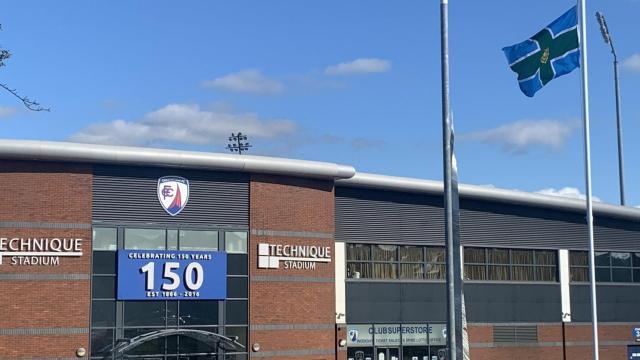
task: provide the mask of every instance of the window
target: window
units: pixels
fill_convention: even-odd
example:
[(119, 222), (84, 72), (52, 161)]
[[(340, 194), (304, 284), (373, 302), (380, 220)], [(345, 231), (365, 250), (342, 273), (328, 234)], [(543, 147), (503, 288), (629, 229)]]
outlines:
[(556, 281), (557, 267), (557, 252), (552, 250), (509, 249), (494, 248), (464, 248), (464, 265), (465, 279), (470, 280), (515, 281)]
[(424, 279), (437, 280), (443, 280), (445, 272), (444, 248), (409, 245), (404, 246), (390, 245), (347, 244), (347, 277), (352, 278), (385, 279), (397, 279), (420, 280)]
[(218, 250), (218, 232), (216, 231), (181, 230), (179, 230), (179, 246), (180, 250), (213, 251)]
[(125, 237), (124, 241), (125, 249), (140, 250), (162, 250), (166, 249), (166, 231), (163, 229), (135, 229), (127, 228), (125, 231)]
[[(618, 252), (606, 252), (598, 251), (594, 253), (595, 261), (596, 282), (616, 282), (621, 283), (640, 282), (640, 253)], [(587, 251), (570, 251), (571, 280), (577, 282), (585, 282), (589, 281), (589, 256)]]
[(247, 253), (247, 232), (225, 232), (225, 248), (228, 253)]

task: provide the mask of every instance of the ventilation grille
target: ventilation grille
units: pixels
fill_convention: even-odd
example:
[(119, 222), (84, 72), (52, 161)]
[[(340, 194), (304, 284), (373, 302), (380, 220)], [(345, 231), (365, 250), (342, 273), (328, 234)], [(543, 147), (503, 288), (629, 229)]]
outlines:
[(493, 343), (534, 343), (538, 341), (537, 326), (533, 325), (534, 326), (493, 326)]

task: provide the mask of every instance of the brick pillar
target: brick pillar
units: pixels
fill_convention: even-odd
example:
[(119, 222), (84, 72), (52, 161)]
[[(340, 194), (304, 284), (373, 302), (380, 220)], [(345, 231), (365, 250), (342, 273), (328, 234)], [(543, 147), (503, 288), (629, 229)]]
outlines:
[[(333, 182), (253, 174), (250, 187), (250, 226), (251, 230), (249, 251), (250, 265), (250, 332), (248, 345), (252, 359), (327, 359), (335, 359), (336, 348), (335, 325), (335, 294), (333, 253), (334, 249), (334, 201)], [(282, 261), (277, 268), (258, 268), (258, 244), (283, 245), (305, 245), (331, 248), (331, 263), (315, 263), (315, 269), (287, 269)], [(252, 344), (260, 344), (259, 352), (251, 352)]]
[(0, 287), (2, 291), (0, 298), (0, 359), (38, 358), (75, 358), (77, 348), (85, 348), (89, 355), (90, 283), (92, 177), (90, 166), (38, 162), (0, 161), (0, 183), (3, 189), (0, 210), (0, 238), (6, 238), (4, 245), (0, 240), (1, 252), (7, 252), (7, 240), (13, 238), (82, 238), (82, 257), (59, 257), (59, 265), (17, 265), (11, 255), (3, 256), (0, 268)]

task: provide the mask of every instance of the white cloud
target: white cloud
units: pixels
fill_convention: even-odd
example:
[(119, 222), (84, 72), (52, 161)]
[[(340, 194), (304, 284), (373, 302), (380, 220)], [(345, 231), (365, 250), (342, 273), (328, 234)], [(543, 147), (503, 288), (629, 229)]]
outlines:
[(119, 119), (108, 122), (91, 124), (68, 138), (72, 141), (91, 143), (122, 145), (138, 145), (145, 146), (172, 143), (195, 145), (221, 145), (225, 144), (230, 133), (240, 131), (249, 135), (251, 139), (278, 139), (287, 137), (298, 131), (296, 124), (290, 120), (284, 119), (262, 120), (254, 113), (236, 113), (217, 110), (207, 111), (201, 110), (198, 105), (188, 104), (171, 104), (145, 115), (141, 119), (134, 121)]
[(523, 153), (533, 147), (542, 147), (554, 150), (558, 150), (562, 148), (570, 136), (578, 129), (578, 122), (565, 122), (553, 120), (522, 120), (492, 129), (463, 134), (458, 137), (462, 141), (470, 140), (501, 145), (506, 151), (517, 153)]
[(13, 107), (1, 106), (0, 107), (0, 119), (3, 118), (7, 118), (13, 115), (17, 112), (17, 109)]
[(328, 66), (325, 70), (325, 74), (330, 75), (344, 75), (353, 74), (376, 73), (387, 72), (391, 67), (391, 61), (375, 58), (360, 58), (355, 60), (334, 65)]
[(277, 94), (284, 91), (284, 85), (280, 82), (276, 80), (268, 78), (262, 74), (258, 69), (247, 69), (238, 72), (229, 74), (212, 80), (207, 80), (202, 82), (202, 86), (207, 87), (211, 87), (229, 91), (238, 92), (269, 94)]
[(632, 55), (628, 58), (624, 60), (623, 60), (621, 65), (623, 68), (631, 71), (640, 73), (640, 53), (637, 53)]
[[(572, 187), (564, 187), (559, 189), (551, 188), (546, 188), (535, 192), (537, 193), (547, 195), (563, 197), (578, 199), (582, 199), (582, 200), (586, 199), (586, 194), (582, 194), (578, 188)], [(597, 197), (592, 195), (592, 199), (595, 201), (602, 201)]]

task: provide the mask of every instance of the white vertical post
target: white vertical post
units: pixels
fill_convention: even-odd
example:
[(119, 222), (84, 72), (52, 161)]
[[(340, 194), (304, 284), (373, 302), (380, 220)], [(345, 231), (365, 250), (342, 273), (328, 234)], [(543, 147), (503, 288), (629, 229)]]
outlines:
[(570, 272), (569, 255), (569, 251), (564, 249), (560, 249), (558, 258), (559, 258), (558, 264), (559, 266), (560, 283), (561, 291), (561, 318), (562, 322), (571, 322), (571, 312), (570, 289)]
[(593, 360), (599, 360), (599, 355), (598, 351), (599, 345), (598, 339), (596, 282), (595, 275), (595, 256), (593, 222), (592, 195), (591, 172), (590, 143), (589, 110), (588, 75), (587, 50), (586, 21), (586, 0), (578, 0), (579, 33), (581, 50), (582, 96), (582, 111), (584, 127), (585, 176), (586, 180), (586, 216), (588, 228), (589, 242), (589, 265), (591, 296), (591, 300), (593, 348)]
[(346, 272), (345, 249), (345, 242), (336, 242), (335, 245), (335, 292), (336, 300), (335, 308), (336, 314), (336, 324), (346, 324), (346, 297), (345, 284)]

